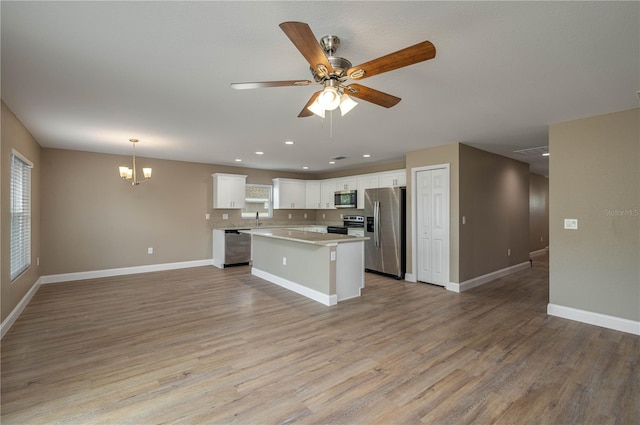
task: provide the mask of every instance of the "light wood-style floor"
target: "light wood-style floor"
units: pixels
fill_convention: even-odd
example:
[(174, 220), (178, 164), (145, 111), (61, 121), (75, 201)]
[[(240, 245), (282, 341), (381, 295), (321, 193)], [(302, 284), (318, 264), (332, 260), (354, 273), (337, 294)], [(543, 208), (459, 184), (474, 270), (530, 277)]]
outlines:
[(364, 296), (329, 308), (251, 276), (248, 267), (220, 270), (209, 267), (47, 285), (42, 287), (2, 341), (2, 384), (1, 424), (275, 424), (279, 423), (330, 424), (640, 424), (640, 337), (545, 315), (548, 298), (548, 258), (538, 257), (531, 268), (458, 295), (430, 285), (410, 283), (367, 274)]

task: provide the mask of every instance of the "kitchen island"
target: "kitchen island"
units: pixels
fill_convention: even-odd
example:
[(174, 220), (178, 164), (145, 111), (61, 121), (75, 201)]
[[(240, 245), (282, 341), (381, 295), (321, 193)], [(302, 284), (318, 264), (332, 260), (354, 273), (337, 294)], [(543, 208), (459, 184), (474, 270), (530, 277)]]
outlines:
[(369, 238), (287, 229), (254, 229), (240, 231), (252, 235), (252, 274), (263, 279), (329, 306), (341, 301), (359, 296), (364, 285), (364, 241)]

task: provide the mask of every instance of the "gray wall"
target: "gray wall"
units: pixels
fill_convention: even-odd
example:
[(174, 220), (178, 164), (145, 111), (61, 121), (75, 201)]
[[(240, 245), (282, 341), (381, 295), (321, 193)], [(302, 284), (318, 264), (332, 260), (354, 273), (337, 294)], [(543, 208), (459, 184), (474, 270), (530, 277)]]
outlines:
[(461, 282), (528, 261), (529, 257), (529, 168), (528, 164), (461, 144), (459, 153), (460, 157), (460, 189), (460, 223), (462, 215), (466, 217), (466, 224), (460, 224), (459, 248), (460, 265), (459, 278)]
[[(550, 140), (550, 303), (636, 321), (640, 321), (640, 154), (640, 108), (551, 125), (549, 134)], [(565, 230), (562, 225), (565, 218), (578, 218), (578, 230)]]

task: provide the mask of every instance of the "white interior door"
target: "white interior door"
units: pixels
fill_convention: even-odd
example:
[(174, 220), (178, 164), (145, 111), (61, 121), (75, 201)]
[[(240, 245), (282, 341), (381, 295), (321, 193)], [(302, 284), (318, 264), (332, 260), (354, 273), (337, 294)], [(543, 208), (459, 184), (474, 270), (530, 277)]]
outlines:
[(417, 280), (442, 286), (446, 286), (448, 280), (449, 260), (449, 177), (447, 169), (435, 169), (416, 172), (417, 218)]

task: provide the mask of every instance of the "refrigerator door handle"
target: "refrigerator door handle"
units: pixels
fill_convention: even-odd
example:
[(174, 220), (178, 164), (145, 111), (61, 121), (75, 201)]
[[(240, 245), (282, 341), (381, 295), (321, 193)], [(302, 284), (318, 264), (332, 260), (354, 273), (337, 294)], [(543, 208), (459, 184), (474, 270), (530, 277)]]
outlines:
[(376, 247), (380, 247), (380, 228), (379, 230), (380, 222), (380, 208), (379, 201), (375, 201), (374, 206), (374, 237), (375, 245)]

